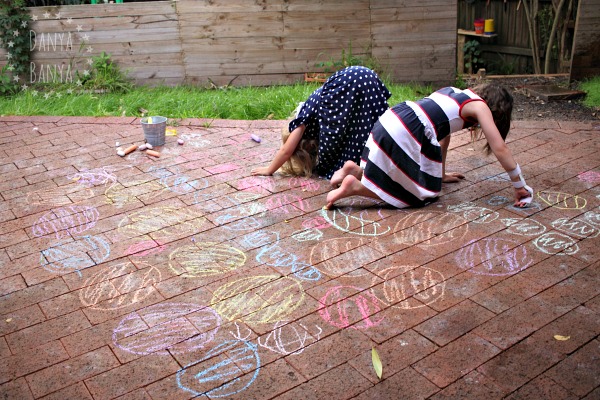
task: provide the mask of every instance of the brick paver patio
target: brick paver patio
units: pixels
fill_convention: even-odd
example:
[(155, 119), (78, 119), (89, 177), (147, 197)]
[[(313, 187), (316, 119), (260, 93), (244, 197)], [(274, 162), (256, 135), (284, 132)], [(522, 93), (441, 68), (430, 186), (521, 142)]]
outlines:
[[(137, 118), (1, 117), (0, 124), (0, 399), (188, 399), (192, 398), (279, 399), (600, 399), (600, 126), (592, 123), (515, 121), (509, 144), (536, 194), (531, 207), (522, 211), (511, 206), (512, 189), (494, 156), (486, 158), (466, 132), (453, 136), (449, 158), (450, 170), (466, 173), (466, 181), (446, 187), (440, 201), (422, 209), (396, 210), (362, 198), (345, 199), (333, 210), (322, 210), (329, 183), (318, 179), (249, 176), (251, 167), (267, 163), (278, 147), (281, 121), (184, 120), (170, 133), (158, 159), (136, 151), (123, 158), (116, 155), (115, 145), (142, 144), (144, 135)], [(384, 368), (379, 380), (373, 368), (371, 350), (376, 348)], [(261, 144), (251, 140), (250, 133), (262, 137)]]

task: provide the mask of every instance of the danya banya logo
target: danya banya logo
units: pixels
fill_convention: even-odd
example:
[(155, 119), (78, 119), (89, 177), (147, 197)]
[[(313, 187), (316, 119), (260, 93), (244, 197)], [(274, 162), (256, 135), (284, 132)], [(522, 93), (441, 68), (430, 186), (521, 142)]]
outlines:
[[(93, 64), (93, 47), (89, 44), (90, 38), (83, 25), (75, 23), (72, 17), (64, 18), (60, 12), (53, 14), (47, 11), (42, 16), (32, 15), (32, 22), (47, 20), (61, 21), (61, 25), (65, 28), (62, 32), (41, 32), (33, 29), (29, 30), (30, 51), (40, 53), (61, 53), (60, 57), (41, 57), (36, 61), (30, 61), (28, 84), (38, 84), (51, 83), (83, 85), (81, 78), (90, 77), (90, 69)], [(60, 60), (50, 63), (40, 61), (45, 59), (52, 60)], [(21, 89), (28, 90), (27, 84), (23, 84)], [(73, 92), (72, 88), (68, 90), (69, 94)], [(47, 92), (46, 97), (49, 97)]]

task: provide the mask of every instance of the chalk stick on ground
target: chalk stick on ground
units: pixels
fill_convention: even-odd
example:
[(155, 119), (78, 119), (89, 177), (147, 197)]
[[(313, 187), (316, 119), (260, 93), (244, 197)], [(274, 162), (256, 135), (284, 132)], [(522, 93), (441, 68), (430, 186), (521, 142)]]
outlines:
[(262, 142), (261, 141), (261, 139), (258, 135), (252, 134), (250, 136), (252, 140), (258, 143)]
[(150, 150), (146, 150), (146, 154), (159, 158), (160, 157), (160, 153), (157, 151)]

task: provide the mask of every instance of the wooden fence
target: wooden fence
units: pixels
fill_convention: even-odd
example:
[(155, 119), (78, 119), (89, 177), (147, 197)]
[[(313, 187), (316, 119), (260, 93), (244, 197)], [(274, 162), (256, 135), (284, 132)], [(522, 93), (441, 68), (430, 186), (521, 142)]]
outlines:
[[(266, 85), (296, 82), (304, 78), (304, 73), (318, 70), (315, 63), (341, 60), (343, 51), (366, 60), (377, 60), (381, 72), (397, 82), (429, 82), (440, 85), (454, 82), (456, 67), (456, 24), (457, 0), (175, 0), (154, 2), (30, 8), (33, 20), (30, 27), (32, 55), (30, 82), (40, 82), (74, 80), (86, 73), (93, 58), (105, 52), (139, 84), (163, 84), (228, 85)], [(0, 50), (0, 60), (6, 60), (5, 53)]]
[(575, 42), (573, 48), (573, 55), (570, 74), (572, 80), (580, 80), (594, 76), (600, 76), (600, 0), (582, 0), (578, 12), (576, 26), (576, 33)]
[[(485, 66), (489, 72), (497, 74), (522, 74), (533, 73), (532, 52), (529, 42), (529, 32), (524, 7), (519, 0), (476, 0), (472, 1), (458, 1), (458, 28), (462, 29), (473, 30), (473, 22), (476, 18), (493, 19), (497, 36), (490, 38), (478, 38)], [(560, 27), (565, 27), (564, 32), (555, 43), (562, 43), (563, 54), (554, 54), (550, 62), (550, 73), (571, 73), (571, 79), (576, 80), (600, 74), (600, 5), (600, 0), (575, 0), (566, 20), (560, 21)], [(542, 59), (545, 55), (545, 45), (552, 21), (549, 13), (541, 12), (537, 19), (543, 45), (539, 55)], [(552, 0), (540, 0), (540, 6), (551, 6)], [(565, 4), (564, 9), (569, 9)]]

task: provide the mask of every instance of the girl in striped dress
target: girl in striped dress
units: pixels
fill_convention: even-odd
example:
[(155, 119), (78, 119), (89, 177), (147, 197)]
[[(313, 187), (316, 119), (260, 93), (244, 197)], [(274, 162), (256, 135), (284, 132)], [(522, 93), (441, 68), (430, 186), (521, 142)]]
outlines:
[(336, 188), (327, 195), (327, 208), (331, 207), (335, 201), (353, 195), (359, 195), (380, 199), (398, 208), (423, 206), (437, 199), (443, 182), (456, 182), (465, 177), (459, 173), (446, 173), (445, 162), (451, 133), (479, 125), (477, 136), (483, 134), (487, 141), (487, 152), (494, 154), (511, 179), (514, 187), (515, 206), (524, 207), (531, 201), (533, 192), (523, 179), (520, 169), (505, 142), (510, 127), (513, 99), (506, 89), (493, 85), (481, 85), (472, 89), (462, 90), (451, 87), (441, 89), (421, 100), (415, 102), (407, 101), (394, 106), (383, 114), (374, 126), (364, 149), (360, 165), (348, 161), (332, 176), (331, 183)]
[(299, 175), (310, 176), (315, 173), (328, 179), (349, 160), (359, 162), (366, 141), (375, 121), (389, 108), (387, 100), (392, 95), (375, 72), (363, 66), (351, 66), (336, 72), (302, 104), (296, 116), (284, 129), (282, 136), (282, 144), (269, 166), (255, 168), (251, 171), (252, 175), (273, 175), (281, 166), (283, 172), (289, 175)]

